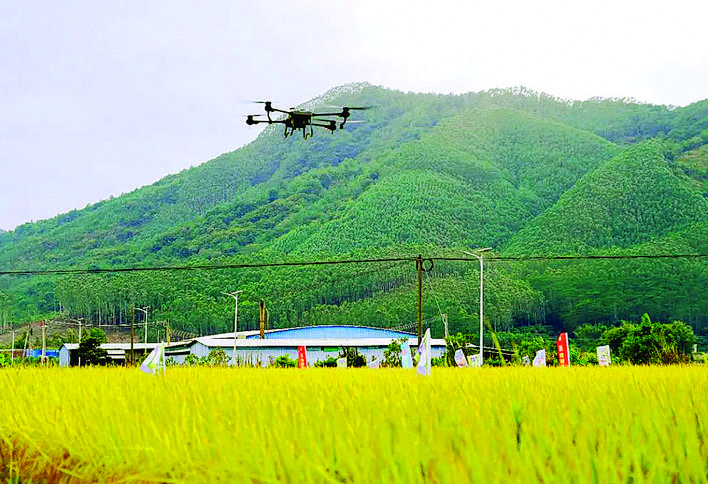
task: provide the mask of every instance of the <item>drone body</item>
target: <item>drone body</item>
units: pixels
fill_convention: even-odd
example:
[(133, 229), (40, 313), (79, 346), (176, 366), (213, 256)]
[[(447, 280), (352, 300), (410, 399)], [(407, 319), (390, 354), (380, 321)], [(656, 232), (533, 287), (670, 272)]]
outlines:
[[(350, 115), (350, 110), (361, 110), (368, 109), (368, 107), (342, 107), (341, 111), (335, 112), (317, 113), (310, 111), (303, 111), (294, 109), (284, 110), (273, 107), (271, 101), (258, 102), (265, 105), (265, 110), (267, 119), (255, 119), (258, 115), (247, 115), (246, 124), (253, 125), (261, 123), (274, 124), (284, 124), (284, 135), (286, 138), (292, 135), (296, 130), (301, 130), (305, 139), (314, 135), (313, 127), (321, 127), (333, 132), (338, 128), (343, 129)], [(275, 119), (271, 118), (271, 113), (281, 113), (287, 115), (282, 119)], [(336, 118), (343, 119), (338, 124)]]

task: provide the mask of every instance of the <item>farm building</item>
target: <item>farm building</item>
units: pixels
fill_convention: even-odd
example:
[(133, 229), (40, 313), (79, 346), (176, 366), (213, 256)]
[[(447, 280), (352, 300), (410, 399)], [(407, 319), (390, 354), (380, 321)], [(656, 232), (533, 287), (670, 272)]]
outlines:
[[(233, 333), (207, 336), (172, 345), (166, 349), (166, 356), (181, 365), (190, 354), (199, 357), (207, 357), (212, 350), (222, 349), (228, 358), (232, 359), (236, 348), (236, 362), (240, 364), (249, 364), (267, 366), (279, 356), (285, 355), (297, 361), (297, 350), (300, 345), (307, 348), (308, 365), (314, 365), (315, 362), (338, 356), (341, 348), (346, 347), (355, 348), (368, 362), (375, 358), (382, 361), (384, 352), (393, 339), (408, 338), (412, 348), (417, 345), (417, 337), (413, 334), (385, 329), (356, 326), (312, 326), (267, 331), (262, 340), (258, 331), (239, 332), (234, 343)], [(439, 357), (443, 355), (446, 347), (445, 341), (441, 339), (431, 340), (432, 357)]]
[[(78, 343), (64, 343), (59, 350), (59, 367), (78, 366)], [(131, 352), (131, 347), (130, 343), (105, 343), (100, 346), (106, 350), (110, 359), (117, 364), (124, 364), (126, 359), (126, 353)], [(137, 358), (140, 358), (154, 349), (158, 343), (136, 343), (132, 345)]]
[[(296, 361), (298, 347), (305, 346), (307, 350), (308, 365), (313, 366), (315, 362), (338, 356), (341, 348), (345, 347), (354, 348), (369, 362), (374, 358), (382, 361), (384, 353), (391, 341), (402, 338), (408, 338), (412, 349), (417, 345), (417, 338), (414, 334), (386, 329), (357, 326), (315, 326), (272, 330), (266, 331), (262, 339), (258, 331), (239, 332), (234, 345), (234, 333), (227, 333), (195, 338), (190, 340), (172, 343), (165, 350), (166, 357), (181, 365), (190, 354), (200, 358), (207, 357), (212, 350), (222, 349), (228, 358), (233, 360), (234, 346), (236, 350), (236, 360), (237, 364), (268, 366), (275, 358), (285, 355)], [(130, 343), (105, 343), (100, 346), (107, 351), (109, 357), (114, 363), (123, 364), (130, 349)], [(78, 362), (78, 343), (65, 343), (59, 350), (59, 366), (76, 366)], [(133, 343), (136, 358), (140, 358), (154, 349), (157, 343)], [(432, 339), (431, 343), (432, 357), (439, 357), (444, 354), (446, 345), (443, 339)]]

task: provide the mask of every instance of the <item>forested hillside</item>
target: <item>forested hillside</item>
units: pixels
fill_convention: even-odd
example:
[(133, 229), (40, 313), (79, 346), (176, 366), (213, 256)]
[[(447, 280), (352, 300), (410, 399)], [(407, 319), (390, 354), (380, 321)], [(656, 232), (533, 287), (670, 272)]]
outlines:
[[(650, 313), (654, 319), (682, 319), (698, 331), (708, 331), (708, 260), (708, 212), (708, 100), (680, 108), (650, 105), (624, 100), (567, 101), (521, 89), (450, 95), (401, 93), (363, 83), (337, 87), (302, 106), (366, 105), (374, 108), (356, 113), (362, 124), (349, 124), (331, 135), (323, 130), (307, 141), (297, 136), (284, 140), (280, 126), (268, 127), (253, 143), (134, 192), (0, 234), (0, 324), (4, 326), (50, 317), (79, 318), (98, 324), (124, 324), (132, 317), (131, 306), (150, 307), (150, 321), (169, 321), (174, 328), (201, 334), (228, 330), (233, 324), (233, 300), (222, 293), (240, 289), (239, 324), (244, 329), (256, 327), (258, 300), (266, 300), (272, 327), (333, 323), (396, 327), (410, 325), (416, 318), (414, 257), (434, 258), (432, 271), (426, 272), (424, 314), (437, 337), (443, 332), (440, 314), (447, 314), (451, 331), (473, 331), (479, 320), (479, 263), (460, 251), (489, 246), (485, 276), (485, 316), (496, 328), (507, 329), (520, 325), (547, 324), (570, 331), (582, 322), (610, 324)], [(300, 266), (283, 263), (373, 260), (377, 262)], [(163, 270), (199, 266), (193, 270)]]

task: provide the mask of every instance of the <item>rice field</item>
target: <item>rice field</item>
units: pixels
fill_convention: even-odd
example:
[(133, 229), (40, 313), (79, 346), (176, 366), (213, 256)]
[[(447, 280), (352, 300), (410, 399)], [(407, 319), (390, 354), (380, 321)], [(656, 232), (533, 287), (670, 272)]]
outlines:
[(169, 368), (166, 376), (150, 376), (132, 368), (8, 368), (0, 370), (0, 481), (7, 482), (141, 482), (358, 483), (570, 482), (577, 483), (652, 482), (708, 483), (708, 369), (704, 366), (679, 367), (495, 368), (470, 369), (434, 368), (432, 378), (420, 377), (413, 370)]

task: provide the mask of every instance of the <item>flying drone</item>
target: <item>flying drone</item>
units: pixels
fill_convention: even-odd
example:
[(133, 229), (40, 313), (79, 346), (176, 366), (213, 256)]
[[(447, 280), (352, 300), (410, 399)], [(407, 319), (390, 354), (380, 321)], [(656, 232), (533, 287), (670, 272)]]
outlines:
[[(369, 107), (342, 107), (340, 112), (331, 112), (317, 113), (310, 111), (298, 110), (294, 108), (287, 110), (280, 109), (273, 107), (271, 101), (256, 101), (264, 105), (267, 119), (256, 119), (260, 114), (248, 115), (246, 121), (246, 125), (253, 125), (261, 123), (274, 124), (284, 124), (284, 137), (286, 138), (292, 135), (296, 130), (302, 130), (304, 140), (314, 135), (313, 127), (321, 127), (333, 132), (338, 128), (342, 130), (353, 110), (365, 110)], [(281, 119), (273, 119), (270, 113), (281, 113), (287, 115)], [(339, 123), (337, 119), (329, 119), (334, 117), (342, 119)]]

